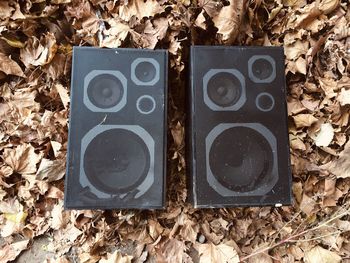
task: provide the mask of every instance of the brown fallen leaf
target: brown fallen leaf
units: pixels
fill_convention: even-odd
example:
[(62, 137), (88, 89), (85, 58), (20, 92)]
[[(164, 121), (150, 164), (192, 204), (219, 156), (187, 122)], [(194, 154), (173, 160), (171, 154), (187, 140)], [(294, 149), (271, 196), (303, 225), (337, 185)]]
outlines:
[(232, 44), (235, 40), (239, 32), (239, 30), (245, 9), (245, 0), (229, 0), (229, 5), (222, 7), (218, 14), (212, 17), (214, 24), (218, 29), (218, 34), (222, 35), (222, 40), (226, 45)]
[(106, 258), (104, 260), (104, 258), (99, 261), (99, 263), (131, 263), (131, 259), (132, 261), (133, 257), (128, 255), (123, 256), (120, 251), (117, 250), (113, 253), (108, 253)]
[(128, 0), (125, 5), (120, 6), (119, 12), (119, 16), (122, 20), (126, 21), (130, 21), (130, 19), (134, 16), (140, 20), (145, 17), (152, 17), (163, 12), (164, 11), (164, 7), (160, 5), (159, 1), (153, 0), (140, 1), (134, 0)]
[(350, 105), (350, 89), (346, 90), (345, 88), (342, 88), (340, 93), (338, 97), (338, 100), (341, 106)]
[(317, 246), (306, 252), (305, 253), (304, 259), (305, 263), (321, 263), (319, 262), (326, 263), (338, 263), (342, 261), (342, 258), (336, 253), (329, 250), (323, 248), (319, 246)]
[(329, 123), (324, 123), (326, 124), (321, 124), (320, 130), (316, 136), (314, 140), (315, 140), (315, 144), (320, 147), (322, 146), (326, 147), (332, 142), (334, 135), (334, 130), (331, 124)]
[(186, 252), (187, 249), (185, 243), (176, 239), (169, 239), (168, 241), (160, 245), (160, 247), (156, 250), (157, 254), (157, 258), (156, 262), (164, 262), (185, 263), (190, 262), (191, 258), (189, 256)]
[(39, 41), (35, 36), (29, 38), (26, 44), (26, 48), (21, 49), (20, 56), (23, 63), (28, 67), (31, 65), (34, 66), (40, 66), (45, 65), (51, 62), (55, 55), (57, 50), (57, 46), (55, 37), (52, 33), (48, 33), (42, 36)]
[(13, 171), (17, 172), (21, 174), (32, 174), (36, 172), (37, 168), (36, 169), (36, 164), (40, 161), (41, 157), (41, 155), (34, 152), (34, 148), (29, 144), (21, 144), (15, 148), (11, 149), (8, 148), (4, 150), (3, 156), (5, 163), (7, 163), (13, 170)]
[(0, 53), (0, 71), (1, 71), (8, 75), (14, 75), (22, 77), (24, 77), (24, 74), (20, 66), (14, 61), (3, 53)]
[(67, 110), (68, 104), (70, 102), (70, 98), (68, 92), (68, 91), (62, 84), (58, 83), (56, 83), (55, 87), (61, 99), (63, 105)]
[(223, 243), (218, 245), (217, 246), (211, 243), (207, 244), (203, 244), (197, 243), (194, 246), (197, 251), (198, 251), (199, 255), (199, 263), (210, 263), (214, 262), (227, 263), (236, 263), (240, 262), (239, 256), (233, 247)]
[(27, 248), (28, 244), (30, 240), (24, 240), (10, 244), (5, 245), (5, 246), (0, 249), (0, 262), (6, 263), (7, 262), (15, 260), (20, 253)]
[(312, 114), (299, 114), (295, 116), (293, 116), (293, 117), (295, 124), (297, 128), (304, 127), (308, 127), (312, 125), (314, 123), (318, 121), (317, 117), (316, 119)]
[(350, 176), (350, 140), (349, 140), (344, 147), (344, 149), (339, 155), (338, 159), (332, 161), (321, 166), (322, 169), (326, 169), (327, 170), (338, 177), (339, 178), (349, 178)]
[(5, 1), (1, 1), (0, 4), (0, 20), (7, 19), (9, 18), (14, 10), (15, 9), (8, 4), (11, 2)]
[(48, 182), (56, 181), (64, 177), (65, 171), (65, 160), (61, 159), (53, 160), (54, 161), (50, 160), (44, 158), (43, 160), (42, 158), (40, 165), (36, 174), (36, 179), (39, 180), (43, 180), (47, 178)]

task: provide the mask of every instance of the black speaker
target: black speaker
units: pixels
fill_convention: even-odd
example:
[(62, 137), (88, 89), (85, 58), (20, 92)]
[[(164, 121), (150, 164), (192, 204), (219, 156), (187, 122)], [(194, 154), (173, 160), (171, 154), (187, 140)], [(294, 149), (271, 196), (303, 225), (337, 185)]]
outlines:
[(65, 197), (65, 207), (77, 209), (147, 208), (163, 208), (165, 201), (166, 151), (166, 135), (167, 64), (167, 52), (131, 49), (104, 49), (88, 47), (74, 47), (73, 56), (68, 152)]
[(193, 46), (191, 50), (191, 85), (188, 103), (189, 109), (187, 141), (187, 152), (189, 171), (189, 198), (195, 207), (215, 207), (238, 206), (273, 205), (291, 204), (291, 180), (286, 102), (286, 96), (283, 47), (217, 47)]

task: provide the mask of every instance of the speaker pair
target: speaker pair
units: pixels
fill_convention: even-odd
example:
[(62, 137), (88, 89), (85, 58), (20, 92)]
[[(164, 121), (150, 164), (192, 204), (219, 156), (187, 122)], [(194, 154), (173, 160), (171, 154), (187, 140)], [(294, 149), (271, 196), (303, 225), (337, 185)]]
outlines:
[(165, 193), (164, 189), (166, 164), (166, 109), (167, 87), (167, 51), (152, 51), (128, 49), (104, 49), (85, 47), (75, 47), (73, 51), (73, 59), (71, 93), (71, 106), (67, 163), (65, 206), (69, 208), (83, 209), (136, 208), (163, 208), (165, 200)]
[(213, 207), (259, 205), (276, 205), (289, 204), (291, 200), (288, 137), (287, 116), (285, 97), (284, 61), (283, 49), (276, 47), (214, 47), (196, 46), (191, 48), (191, 89), (188, 102), (190, 115), (188, 134), (188, 151), (190, 200), (197, 207)]
[[(285, 89), (283, 48), (204, 47), (196, 46), (191, 48), (191, 82), (189, 96), (189, 113), (187, 135), (187, 157), (188, 161), (190, 198), (195, 207), (213, 207), (255, 205), (278, 205), (290, 203), (291, 197), (286, 105), (285, 100)], [(166, 146), (167, 56), (166, 51), (153, 51), (126, 49), (103, 49), (83, 47), (75, 47), (73, 54), (71, 97), (71, 105), (67, 167), (65, 204), (67, 208), (95, 209), (124, 208), (163, 208), (165, 203)]]

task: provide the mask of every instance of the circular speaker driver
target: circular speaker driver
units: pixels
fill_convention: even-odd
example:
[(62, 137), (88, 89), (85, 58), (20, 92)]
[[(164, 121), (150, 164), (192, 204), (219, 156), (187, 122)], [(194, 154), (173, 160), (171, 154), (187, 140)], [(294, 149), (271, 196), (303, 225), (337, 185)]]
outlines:
[(273, 67), (269, 61), (263, 58), (258, 58), (260, 59), (255, 60), (252, 65), (252, 72), (253, 74), (257, 79), (264, 80), (268, 78), (272, 75), (273, 71)]
[(228, 107), (234, 105), (239, 99), (241, 95), (242, 89), (241, 83), (237, 77), (227, 72), (219, 72), (210, 78), (207, 85), (207, 92), (210, 99), (216, 104), (223, 107)]
[(135, 75), (139, 81), (143, 82), (147, 82), (145, 83), (152, 81), (156, 76), (157, 71), (154, 65), (151, 63), (147, 61), (143, 61), (138, 64), (137, 65), (135, 68)]
[(214, 140), (209, 153), (209, 162), (210, 168), (215, 178), (225, 187), (237, 192), (248, 192), (258, 188), (271, 172), (273, 164), (273, 154), (270, 145), (264, 136), (258, 132), (250, 128), (244, 127), (234, 127), (224, 131)]
[(89, 180), (95, 187), (104, 192), (114, 194), (117, 192), (126, 192), (131, 190), (140, 184), (146, 178), (150, 164), (150, 158), (148, 148), (142, 139), (134, 133), (130, 131), (121, 129), (111, 129), (97, 135), (88, 145), (84, 155), (84, 170)]
[(118, 104), (121, 100), (124, 92), (122, 83), (116, 76), (109, 74), (102, 74), (93, 78), (90, 82), (87, 89), (87, 93), (90, 101), (97, 107), (105, 109), (110, 108)]

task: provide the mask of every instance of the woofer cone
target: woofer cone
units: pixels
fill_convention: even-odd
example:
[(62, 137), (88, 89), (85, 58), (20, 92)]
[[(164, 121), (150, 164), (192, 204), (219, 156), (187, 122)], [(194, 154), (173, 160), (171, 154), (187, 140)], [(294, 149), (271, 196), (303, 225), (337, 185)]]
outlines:
[(122, 99), (124, 92), (123, 86), (120, 80), (116, 76), (109, 74), (101, 74), (96, 76), (89, 82), (87, 90), (87, 94), (92, 104), (99, 108), (105, 109), (113, 107), (117, 105)]
[(224, 131), (215, 138), (211, 146), (209, 153), (209, 165), (214, 177), (225, 187), (237, 192), (248, 192), (253, 191), (261, 186), (271, 174), (273, 166), (273, 152), (269, 143), (263, 135), (253, 129), (246, 127), (233, 127)]
[(222, 107), (228, 107), (233, 105), (237, 103), (241, 96), (242, 92), (242, 86), (240, 80), (234, 75), (227, 72), (219, 72), (211, 77), (208, 82), (207, 87), (207, 92), (208, 96), (213, 103)]
[(98, 189), (103, 192), (113, 194), (127, 192), (140, 185), (147, 176), (150, 165), (150, 156), (149, 151), (144, 141), (136, 134), (130, 131), (122, 129), (111, 129), (98, 134), (89, 144), (86, 149), (84, 156), (84, 162), (83, 164), (85, 173), (91, 183)]

